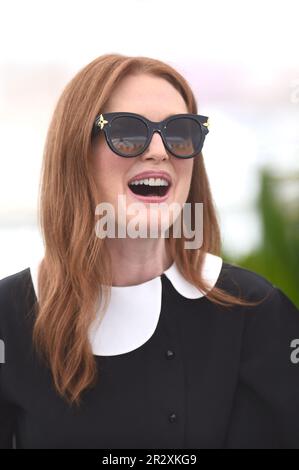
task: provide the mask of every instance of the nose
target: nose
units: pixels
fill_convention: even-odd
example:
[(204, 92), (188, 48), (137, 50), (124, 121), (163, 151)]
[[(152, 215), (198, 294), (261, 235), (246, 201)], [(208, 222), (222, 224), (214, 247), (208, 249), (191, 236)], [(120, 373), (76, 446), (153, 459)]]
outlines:
[(155, 131), (152, 136), (152, 138), (149, 144), (149, 145), (142, 155), (142, 158), (149, 159), (147, 158), (162, 159), (168, 159), (169, 157), (161, 136), (157, 131)]

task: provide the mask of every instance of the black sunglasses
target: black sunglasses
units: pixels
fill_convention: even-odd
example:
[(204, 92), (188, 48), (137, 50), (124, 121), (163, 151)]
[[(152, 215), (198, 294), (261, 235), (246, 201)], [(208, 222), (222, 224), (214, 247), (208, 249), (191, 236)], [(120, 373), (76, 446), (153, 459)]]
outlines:
[(100, 114), (96, 117), (92, 131), (91, 138), (94, 139), (102, 129), (104, 132), (107, 143), (113, 152), (122, 157), (135, 157), (143, 153), (147, 148), (154, 132), (159, 132), (166, 148), (171, 154), (178, 158), (192, 158), (202, 150), (205, 137), (209, 131), (208, 129), (209, 123), (208, 117), (195, 114), (178, 114), (170, 116), (159, 122), (153, 122), (138, 114), (129, 112), (115, 112), (111, 113)]

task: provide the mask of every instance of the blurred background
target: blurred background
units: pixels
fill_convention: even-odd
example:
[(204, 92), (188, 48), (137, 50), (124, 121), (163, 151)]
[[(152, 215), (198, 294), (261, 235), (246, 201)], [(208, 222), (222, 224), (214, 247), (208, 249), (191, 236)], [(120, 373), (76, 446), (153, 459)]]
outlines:
[(0, 171), (0, 278), (24, 269), (43, 256), (43, 246), (37, 223), (37, 203), (43, 148), (50, 119), (56, 103), (65, 85), (79, 70), (98, 56), (107, 53), (117, 53), (155, 57), (167, 62), (181, 72), (189, 82), (197, 99), (199, 112), (210, 117), (210, 130), (203, 153), (222, 230), (223, 259), (261, 273), (279, 287), (299, 306), (299, 2), (288, 0), (283, 2), (249, 1), (154, 0), (66, 1), (7, 0), (1, 2), (0, 37), (0, 122), (1, 144)]

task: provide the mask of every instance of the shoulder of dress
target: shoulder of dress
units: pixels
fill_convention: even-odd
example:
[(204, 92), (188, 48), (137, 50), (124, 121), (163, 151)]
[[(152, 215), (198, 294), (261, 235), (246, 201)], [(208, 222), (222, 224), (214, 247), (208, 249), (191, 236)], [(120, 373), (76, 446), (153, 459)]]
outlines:
[(224, 262), (219, 279), (219, 285), (227, 289), (235, 295), (240, 295), (247, 300), (257, 302), (257, 305), (249, 306), (244, 307), (248, 326), (255, 327), (262, 333), (273, 331), (282, 332), (284, 328), (289, 328), (299, 334), (299, 311), (297, 307), (284, 291), (265, 277), (249, 269), (236, 265)]
[(255, 301), (261, 300), (273, 296), (276, 286), (268, 279), (262, 275), (256, 272), (233, 263), (230, 263), (223, 261), (222, 268), (217, 283), (217, 287), (221, 288), (227, 291), (231, 294), (245, 298), (246, 300)]
[(30, 268), (28, 267), (24, 269), (12, 274), (6, 276), (0, 279), (0, 294), (1, 298), (4, 296), (8, 295), (12, 292), (14, 292), (16, 288), (19, 288), (22, 283), (27, 279), (28, 279), (28, 274), (30, 274)]
[(29, 267), (9, 275), (1, 279), (0, 280), (0, 325), (2, 325), (6, 322), (11, 320), (14, 315), (15, 317), (15, 312), (18, 312), (21, 308), (25, 309), (26, 305), (32, 294), (32, 285), (30, 271)]

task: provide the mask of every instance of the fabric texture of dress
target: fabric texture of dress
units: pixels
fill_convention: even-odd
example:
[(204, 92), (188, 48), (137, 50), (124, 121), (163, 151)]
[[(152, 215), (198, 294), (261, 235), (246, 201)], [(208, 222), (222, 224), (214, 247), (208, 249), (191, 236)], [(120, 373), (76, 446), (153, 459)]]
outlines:
[(112, 286), (111, 300), (102, 322), (90, 325), (89, 337), (99, 373), (96, 386), (83, 392), (81, 408), (71, 407), (59, 396), (54, 388), (50, 370), (40, 363), (32, 344), (33, 317), (28, 314), (37, 296), (36, 267), (32, 266), (0, 280), (0, 337), (5, 357), (0, 366), (0, 448), (35, 449), (93, 449), (180, 449), (237, 448), (299, 448), (299, 355), (294, 354), (293, 341), (299, 338), (299, 311), (284, 293), (265, 278), (242, 267), (223, 262), (218, 256), (207, 254), (203, 272), (211, 287), (217, 286), (235, 295), (241, 295), (250, 300), (266, 299), (256, 307), (233, 307), (229, 309), (215, 304), (182, 277), (174, 262), (161, 276), (141, 284), (123, 287)]

